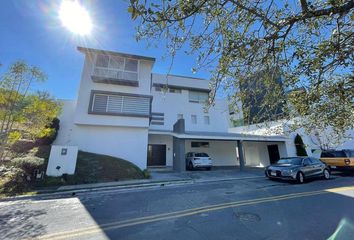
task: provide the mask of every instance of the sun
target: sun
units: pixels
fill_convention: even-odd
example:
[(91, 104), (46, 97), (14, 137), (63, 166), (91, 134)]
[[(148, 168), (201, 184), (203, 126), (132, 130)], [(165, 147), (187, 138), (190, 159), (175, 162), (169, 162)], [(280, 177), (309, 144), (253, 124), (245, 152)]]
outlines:
[(59, 10), (59, 17), (63, 25), (64, 26), (73, 33), (76, 34), (84, 36), (85, 35), (90, 35), (90, 34), (92, 30), (92, 23), (91, 18), (88, 11), (75, 0), (63, 0), (61, 3)]

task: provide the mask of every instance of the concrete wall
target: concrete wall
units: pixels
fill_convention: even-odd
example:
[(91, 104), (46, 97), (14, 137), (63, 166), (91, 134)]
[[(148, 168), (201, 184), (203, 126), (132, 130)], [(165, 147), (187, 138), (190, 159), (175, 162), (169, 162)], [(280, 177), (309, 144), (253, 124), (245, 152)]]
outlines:
[(245, 165), (248, 166), (264, 167), (269, 165), (270, 163), (268, 150), (267, 146), (270, 145), (278, 145), (279, 153), (280, 157), (287, 157), (287, 152), (285, 143), (267, 142), (252, 142), (244, 141), (243, 143), (245, 155)]
[(49, 159), (46, 174), (49, 176), (60, 176), (64, 174), (74, 174), (75, 172), (76, 163), (77, 159), (78, 149), (76, 146), (66, 146), (52, 145)]
[(172, 136), (164, 135), (157, 135), (149, 134), (148, 140), (148, 144), (159, 144), (166, 145), (166, 166), (173, 166), (173, 138)]
[(199, 148), (192, 148), (190, 143), (195, 140), (187, 140), (185, 142), (185, 149), (186, 153), (189, 152), (202, 152), (206, 153), (212, 158), (214, 167), (215, 166), (233, 166), (238, 165), (236, 150), (237, 142), (235, 141), (208, 141), (209, 143), (209, 147), (207, 148), (203, 147)]
[[(186, 131), (197, 131), (220, 132), (227, 132), (229, 125), (229, 114), (227, 102), (222, 100), (216, 100), (215, 106), (211, 107), (208, 112), (205, 112), (205, 104), (199, 103), (189, 102), (189, 90), (184, 90), (180, 93), (169, 93), (156, 92), (154, 87), (152, 90), (153, 99), (152, 102), (152, 112), (164, 113), (164, 125), (151, 125), (149, 129), (156, 130), (167, 130), (172, 131), (174, 123), (177, 121), (177, 115), (182, 113), (185, 120), (185, 127)], [(191, 119), (191, 115), (197, 115), (197, 124), (192, 124)], [(209, 116), (209, 124), (204, 124), (204, 116)]]

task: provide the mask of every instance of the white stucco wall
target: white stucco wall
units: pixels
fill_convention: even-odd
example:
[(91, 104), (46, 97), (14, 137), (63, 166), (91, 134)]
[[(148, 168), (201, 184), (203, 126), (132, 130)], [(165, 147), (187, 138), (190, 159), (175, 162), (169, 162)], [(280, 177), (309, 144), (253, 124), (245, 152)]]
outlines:
[[(216, 100), (215, 105), (209, 108), (208, 112), (205, 112), (205, 105), (201, 103), (197, 103), (189, 102), (189, 90), (184, 90), (180, 93), (164, 93), (155, 91), (155, 88), (152, 88), (153, 101), (152, 102), (152, 112), (164, 113), (164, 125), (150, 125), (150, 129), (155, 130), (167, 130), (171, 131), (173, 129), (173, 125), (176, 123), (178, 114), (183, 114), (183, 118), (185, 119), (185, 125), (186, 131), (219, 132), (227, 132), (229, 125), (229, 114), (227, 102), (222, 100)], [(191, 115), (197, 115), (197, 124), (192, 124)], [(209, 124), (204, 124), (204, 116), (209, 116)], [(193, 79), (192, 79), (189, 81), (198, 81)], [(198, 80), (201, 81), (208, 81), (204, 80)]]
[[(65, 146), (53, 145), (51, 148), (46, 174), (49, 176), (60, 176), (64, 174), (74, 174), (76, 165), (78, 150), (77, 146)], [(62, 154), (62, 149), (66, 150), (66, 154)]]
[(285, 157), (287, 157), (287, 152), (285, 143), (269, 142), (252, 142), (244, 141), (243, 144), (245, 156), (245, 165), (248, 166), (265, 167), (271, 164), (270, 163), (270, 162), (268, 150), (268, 145), (278, 145), (279, 152), (280, 158)]
[(236, 145), (237, 145), (236, 141), (208, 141), (209, 143), (209, 148), (192, 148), (191, 145), (192, 140), (186, 140), (185, 145), (185, 152), (202, 152), (206, 153), (212, 158), (213, 166), (234, 166), (239, 165), (238, 160), (237, 162)]
[(173, 137), (171, 136), (165, 135), (149, 134), (148, 140), (148, 144), (157, 144), (166, 145), (166, 166), (168, 166), (172, 167), (173, 165)]

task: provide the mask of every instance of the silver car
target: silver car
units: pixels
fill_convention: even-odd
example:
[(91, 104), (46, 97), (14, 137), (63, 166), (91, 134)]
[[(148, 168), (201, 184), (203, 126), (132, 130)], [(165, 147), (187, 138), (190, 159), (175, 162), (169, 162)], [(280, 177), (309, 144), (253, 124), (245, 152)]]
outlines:
[(208, 154), (204, 153), (188, 152), (186, 155), (186, 166), (188, 170), (192, 170), (196, 168), (205, 168), (208, 170), (210, 170), (212, 166), (212, 160), (209, 156)]
[(265, 174), (268, 178), (273, 179), (280, 179), (295, 180), (299, 182), (299, 183), (303, 183), (306, 178), (319, 177), (323, 177), (326, 179), (330, 179), (330, 169), (327, 165), (316, 158), (310, 157), (294, 157), (292, 158), (285, 158), (281, 159), (275, 164), (268, 166), (265, 170)]

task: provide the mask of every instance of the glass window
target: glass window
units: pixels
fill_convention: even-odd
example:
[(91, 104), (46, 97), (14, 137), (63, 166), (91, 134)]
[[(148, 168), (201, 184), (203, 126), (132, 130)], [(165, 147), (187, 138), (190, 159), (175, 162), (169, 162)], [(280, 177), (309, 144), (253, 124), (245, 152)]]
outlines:
[(204, 92), (193, 91), (189, 91), (189, 101), (192, 102), (202, 103), (207, 101), (208, 99), (208, 93)]
[(197, 116), (195, 115), (191, 115), (191, 120), (192, 124), (197, 124)]
[(115, 56), (111, 56), (110, 59), (109, 64), (109, 68), (111, 68), (123, 70), (124, 66), (124, 58), (119, 57)]
[(310, 165), (311, 163), (309, 159), (310, 158), (305, 158), (303, 161), (303, 165)]
[(169, 92), (172, 93), (181, 93), (181, 89), (169, 88)]
[(208, 116), (204, 116), (204, 124), (209, 125), (210, 123), (210, 117)]
[(138, 61), (137, 60), (127, 59), (126, 58), (125, 66), (125, 70), (130, 71), (137, 72), (138, 65)]
[(194, 148), (203, 147), (208, 148), (209, 146), (209, 142), (191, 142), (191, 147)]
[(195, 157), (209, 157), (208, 154), (204, 153), (195, 153)]
[(302, 161), (302, 159), (300, 158), (286, 158), (278, 160), (278, 162), (276, 163), (281, 164), (288, 164), (297, 165), (301, 165)]
[(109, 61), (109, 56), (101, 54), (98, 54), (96, 57), (96, 66), (101, 67), (108, 67)]

